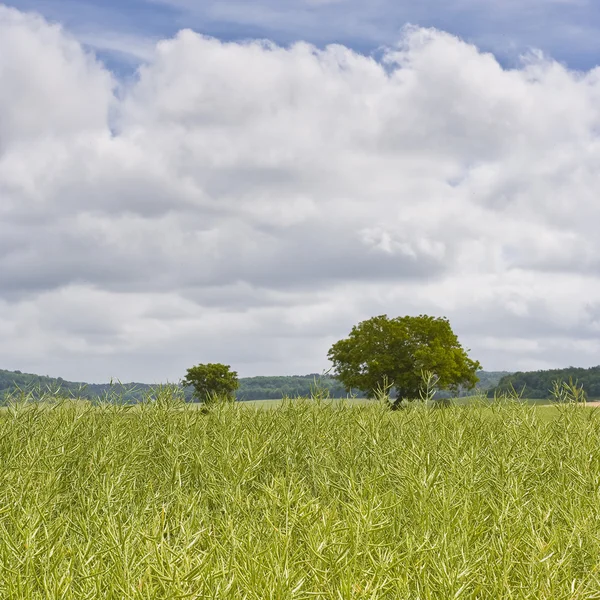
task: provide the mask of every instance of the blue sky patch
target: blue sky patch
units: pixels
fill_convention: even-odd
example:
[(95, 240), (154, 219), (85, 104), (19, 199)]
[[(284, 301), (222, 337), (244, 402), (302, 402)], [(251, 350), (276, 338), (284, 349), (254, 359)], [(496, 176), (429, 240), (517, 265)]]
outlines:
[(600, 5), (587, 0), (457, 0), (451, 3), (440, 0), (417, 2), (410, 0), (258, 0), (87, 0), (13, 0), (5, 3), (21, 10), (35, 10), (51, 20), (59, 22), (99, 52), (99, 56), (117, 70), (125, 69), (141, 60), (157, 39), (172, 37), (179, 29), (188, 28), (224, 40), (267, 38), (283, 46), (302, 39), (321, 47), (331, 43), (340, 43), (366, 54), (375, 53), (382, 46), (393, 45), (406, 23), (427, 27), (435, 27), (457, 35), (486, 51), (490, 51), (506, 66), (517, 65), (520, 55), (534, 47), (575, 69), (587, 70), (597, 65), (600, 52)]

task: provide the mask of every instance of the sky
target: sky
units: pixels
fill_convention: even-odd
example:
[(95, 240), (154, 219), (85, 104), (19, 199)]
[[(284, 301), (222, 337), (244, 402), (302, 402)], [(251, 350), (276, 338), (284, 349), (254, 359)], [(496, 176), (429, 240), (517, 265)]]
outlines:
[(584, 0), (459, 0), (447, 2), (324, 0), (120, 0), (22, 0), (0, 5), (0, 367), (88, 382), (176, 382), (193, 364), (226, 362), (242, 376), (316, 373), (328, 369), (327, 350), (361, 321), (379, 314), (447, 316), (462, 345), (487, 370), (528, 370), (600, 364), (600, 200), (600, 6)]

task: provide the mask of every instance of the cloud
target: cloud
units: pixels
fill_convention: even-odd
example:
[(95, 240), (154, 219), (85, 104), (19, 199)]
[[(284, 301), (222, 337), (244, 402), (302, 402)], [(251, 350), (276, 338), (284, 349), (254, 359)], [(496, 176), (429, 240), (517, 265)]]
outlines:
[(58, 26), (49, 25), (40, 17), (28, 15), (0, 6), (0, 25), (2, 32), (0, 63), (2, 82), (0, 89), (0, 151), (45, 135), (59, 134), (66, 136), (78, 135), (88, 130), (97, 130), (105, 126), (111, 98), (110, 94), (112, 83), (111, 75), (82, 50), (79, 43), (65, 35)]
[(575, 72), (538, 53), (529, 54), (518, 69), (504, 69), (494, 56), (439, 30), (408, 27), (380, 61), (337, 44), (320, 49), (303, 42), (284, 48), (268, 41), (226, 42), (186, 30), (156, 44), (134, 78), (120, 79), (63, 29), (36, 16), (0, 7), (0, 360), (4, 367), (54, 374), (78, 380), (178, 380), (193, 363), (219, 360), (233, 365), (242, 375), (310, 372), (326, 368), (326, 349), (359, 321), (379, 313), (447, 315), (465, 346), (489, 369), (595, 364), (599, 297), (597, 218), (600, 71)]
[(600, 13), (596, 3), (586, 0), (469, 0), (414, 2), (407, 0), (373, 0), (366, 2), (359, 0), (255, 0), (251, 2), (236, 0), (206, 0), (200, 3), (192, 0), (147, 0), (148, 6), (171, 10), (179, 26), (198, 27), (221, 38), (244, 39), (248, 37), (267, 38), (286, 45), (300, 39), (321, 45), (335, 41), (366, 52), (376, 52), (382, 45), (394, 44), (402, 27), (407, 23), (450, 31), (496, 54), (504, 64), (514, 64), (521, 53), (533, 47), (540, 48), (576, 68), (588, 68), (597, 62)]
[(155, 40), (171, 36), (180, 29), (189, 27), (225, 40), (241, 40), (251, 38), (269, 39), (285, 46), (302, 39), (322, 47), (333, 41), (364, 52), (379, 54), (381, 47), (395, 43), (402, 27), (408, 22), (449, 31), (495, 54), (504, 65), (514, 65), (522, 53), (533, 47), (541, 49), (574, 68), (585, 69), (596, 64), (599, 47), (600, 8), (589, 0), (456, 0), (450, 3), (437, 0), (418, 2), (406, 0), (255, 0), (248, 2), (237, 0), (139, 0), (124, 2), (113, 0), (89, 0), (82, 2), (67, 0), (5, 0), (18, 8), (39, 11), (51, 20), (64, 23), (83, 42), (91, 45), (118, 74), (130, 74), (133, 63), (147, 60), (149, 44)]

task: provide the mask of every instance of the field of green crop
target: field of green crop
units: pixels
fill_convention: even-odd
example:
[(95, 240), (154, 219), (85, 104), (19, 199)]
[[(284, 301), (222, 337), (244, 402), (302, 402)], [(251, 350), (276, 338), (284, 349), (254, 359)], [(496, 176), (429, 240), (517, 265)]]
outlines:
[(269, 410), (242, 404), (218, 406), (206, 413), (164, 398), (133, 408), (69, 402), (15, 407), (0, 411), (0, 599), (137, 599), (405, 599), (600, 598), (600, 411), (567, 405), (548, 408), (511, 404), (433, 409), (417, 406), (394, 412), (374, 404), (320, 403), (312, 401), (283, 402)]

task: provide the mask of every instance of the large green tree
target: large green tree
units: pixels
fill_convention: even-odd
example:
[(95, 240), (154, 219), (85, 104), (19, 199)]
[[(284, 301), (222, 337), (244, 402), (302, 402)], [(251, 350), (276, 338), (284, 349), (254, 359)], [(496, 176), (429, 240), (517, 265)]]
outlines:
[(455, 392), (461, 387), (473, 388), (478, 380), (476, 371), (482, 367), (479, 362), (470, 359), (458, 340), (446, 318), (436, 318), (426, 315), (391, 318), (381, 315), (364, 321), (353, 327), (349, 337), (339, 341), (332, 346), (328, 353), (336, 374), (347, 390), (358, 389), (371, 397), (387, 383), (395, 388), (398, 400), (418, 398), (422, 383), (422, 373), (428, 371), (434, 373), (438, 378), (437, 387)]
[(208, 363), (195, 366), (188, 369), (186, 376), (182, 381), (183, 386), (192, 386), (194, 389), (194, 395), (200, 402), (209, 403), (219, 399), (235, 400), (235, 391), (239, 386), (238, 376), (236, 371), (231, 371), (230, 366), (218, 363)]

